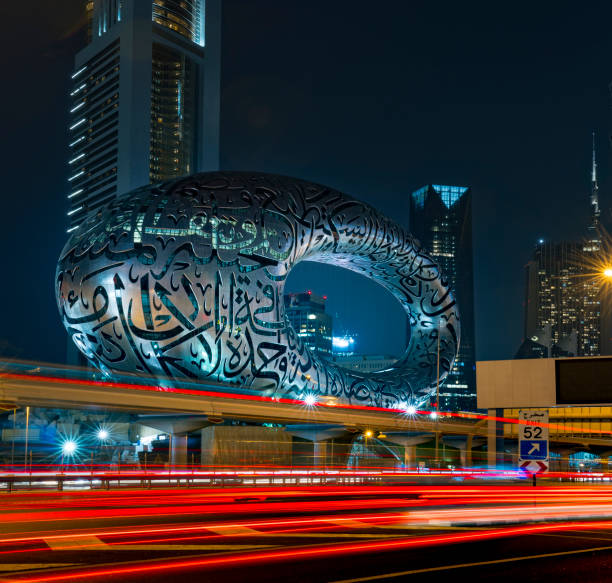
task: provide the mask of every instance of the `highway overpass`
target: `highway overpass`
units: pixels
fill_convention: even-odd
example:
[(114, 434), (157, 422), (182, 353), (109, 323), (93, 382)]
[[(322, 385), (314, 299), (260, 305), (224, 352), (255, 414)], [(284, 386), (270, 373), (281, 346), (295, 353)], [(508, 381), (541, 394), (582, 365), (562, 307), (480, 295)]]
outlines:
[[(139, 384), (153, 379), (122, 378), (120, 382), (107, 382), (93, 378), (92, 371), (27, 362), (0, 363), (0, 406), (6, 409), (21, 408), (26, 406), (71, 409), (86, 409), (123, 411), (143, 415), (175, 415), (192, 421), (200, 417), (203, 425), (228, 420), (280, 424), (292, 429), (295, 435), (319, 435), (323, 440), (333, 427), (356, 433), (372, 430), (386, 435), (382, 439), (407, 446), (425, 442), (437, 437), (447, 444), (467, 452), (487, 440), (490, 464), (495, 464), (495, 451), (500, 438), (499, 423), (512, 423), (512, 419), (476, 414), (442, 413), (435, 420), (425, 411), (410, 416), (404, 411), (379, 408), (342, 405), (333, 398), (321, 397), (316, 404), (307, 405), (299, 400), (266, 396), (238, 387), (214, 383), (174, 383), (166, 379), (156, 384)], [(612, 440), (609, 433), (579, 435), (560, 424), (551, 424), (550, 431), (551, 450), (587, 449), (612, 452)], [(506, 444), (513, 441), (506, 431)]]

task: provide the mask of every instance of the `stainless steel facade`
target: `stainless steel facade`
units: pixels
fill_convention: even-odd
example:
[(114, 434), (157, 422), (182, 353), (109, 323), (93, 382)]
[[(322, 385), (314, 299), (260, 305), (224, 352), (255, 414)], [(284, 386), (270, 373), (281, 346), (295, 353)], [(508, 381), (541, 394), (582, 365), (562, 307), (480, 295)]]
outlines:
[[(183, 379), (212, 379), (255, 390), (263, 395), (299, 398), (331, 396), (348, 403), (401, 408), (420, 404), (436, 389), (438, 361), (441, 379), (452, 369), (459, 340), (459, 317), (456, 303), (440, 270), (410, 234), (366, 204), (326, 187), (296, 179), (256, 173), (227, 172), (202, 174), (137, 189), (92, 212), (73, 233), (59, 259), (56, 282), (57, 302), (69, 335), (92, 363), (105, 372), (131, 372)], [(293, 266), (303, 259), (329, 263), (355, 271), (382, 284), (403, 306), (411, 324), (410, 342), (396, 364), (388, 370), (369, 373), (350, 371), (321, 360), (309, 350), (286, 318), (283, 296), (284, 283)]]

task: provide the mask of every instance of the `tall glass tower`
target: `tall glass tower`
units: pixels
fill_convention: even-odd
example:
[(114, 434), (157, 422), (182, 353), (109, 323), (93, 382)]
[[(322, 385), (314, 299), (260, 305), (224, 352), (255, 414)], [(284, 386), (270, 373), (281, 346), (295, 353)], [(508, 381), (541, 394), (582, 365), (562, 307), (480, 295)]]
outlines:
[(410, 231), (421, 243), (426, 252), (434, 258), (449, 281), (458, 303), (461, 320), (461, 340), (458, 355), (453, 367), (440, 389), (439, 410), (474, 410), (476, 406), (473, 270), (471, 189), (467, 187), (435, 185), (427, 185), (412, 193), (410, 200)]
[(595, 252), (590, 249), (591, 239), (587, 239), (584, 243), (565, 241), (555, 243), (540, 241), (536, 245), (531, 260), (526, 264), (525, 339), (541, 343), (547, 348), (547, 357), (572, 356), (593, 356), (601, 354), (601, 307), (598, 278), (589, 276), (588, 256)]
[(326, 296), (319, 296), (308, 291), (301, 293), (288, 294), (284, 296), (286, 315), (297, 334), (308, 348), (312, 350), (318, 357), (331, 358), (332, 354), (332, 316), (325, 311), (325, 304)]
[(103, 205), (116, 195), (145, 184), (196, 172), (217, 169), (219, 154), (220, 16), (220, 0), (86, 0), (85, 7), (88, 19), (88, 45), (76, 55), (70, 102), (68, 200), (69, 232), (75, 229), (87, 213)]
[(531, 259), (526, 265), (525, 338), (517, 356), (524, 356), (524, 348), (531, 342), (542, 344), (546, 357), (569, 356), (593, 356), (611, 353), (610, 299), (606, 289), (602, 294), (602, 280), (599, 273), (606, 258), (606, 251), (602, 248), (595, 140), (593, 133), (592, 167), (589, 200), (591, 211), (591, 219), (586, 231), (586, 237), (580, 242), (565, 241), (554, 243), (538, 241)]

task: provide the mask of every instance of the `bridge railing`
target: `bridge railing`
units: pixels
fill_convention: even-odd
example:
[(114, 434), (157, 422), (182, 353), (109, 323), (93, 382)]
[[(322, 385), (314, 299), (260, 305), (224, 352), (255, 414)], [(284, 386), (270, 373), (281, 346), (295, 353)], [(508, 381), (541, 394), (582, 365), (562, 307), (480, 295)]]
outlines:
[(10, 492), (28, 490), (32, 491), (54, 489), (60, 490), (109, 489), (113, 488), (194, 487), (199, 488), (277, 486), (329, 486), (381, 484), (386, 485), (396, 485), (422, 483), (454, 484), (466, 480), (490, 481), (497, 480), (520, 482), (529, 477), (522, 471), (504, 469), (492, 470), (481, 468), (454, 469), (450, 470), (425, 468), (410, 470), (396, 470), (384, 468), (353, 469), (337, 468), (197, 468), (160, 466), (143, 469), (135, 467), (105, 469), (80, 467), (39, 469), (29, 471), (5, 469), (0, 472), (0, 491)]

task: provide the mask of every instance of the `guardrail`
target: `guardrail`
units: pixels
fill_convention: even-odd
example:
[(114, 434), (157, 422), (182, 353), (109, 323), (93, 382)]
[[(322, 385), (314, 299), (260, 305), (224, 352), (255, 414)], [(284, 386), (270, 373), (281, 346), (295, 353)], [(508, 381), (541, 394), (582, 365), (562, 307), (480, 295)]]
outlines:
[(397, 485), (415, 483), (446, 483), (467, 480), (489, 480), (493, 479), (520, 480), (527, 478), (526, 473), (515, 470), (504, 470), (466, 469), (444, 470), (425, 468), (412, 471), (400, 471), (380, 469), (357, 470), (333, 469), (294, 470), (290, 469), (267, 470), (245, 469), (204, 470), (188, 469), (182, 470), (161, 468), (145, 470), (79, 470), (57, 471), (20, 471), (0, 473), (0, 491), (11, 492), (16, 490), (47, 489), (107, 489), (119, 487), (134, 487), (149, 488), (159, 485), (180, 487), (271, 486), (353, 485), (360, 484)]

